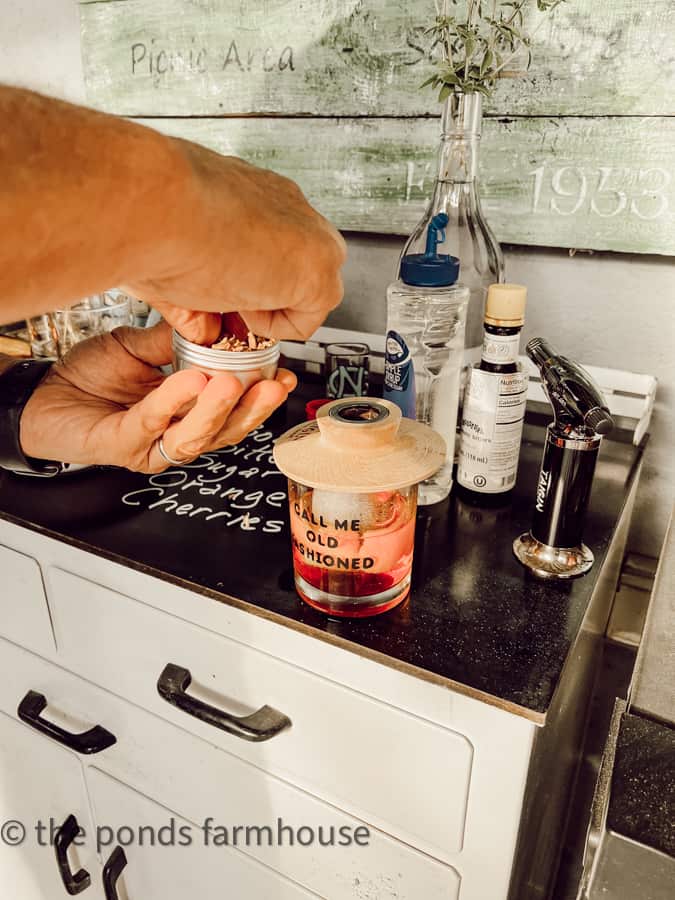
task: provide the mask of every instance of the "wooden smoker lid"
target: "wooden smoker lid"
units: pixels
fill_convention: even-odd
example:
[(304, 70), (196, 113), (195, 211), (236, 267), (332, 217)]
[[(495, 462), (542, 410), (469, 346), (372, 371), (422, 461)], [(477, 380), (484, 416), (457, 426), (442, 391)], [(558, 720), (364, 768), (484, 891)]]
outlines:
[(316, 420), (303, 423), (289, 430), (277, 440), (274, 450), (274, 459), (279, 469), (291, 479), (304, 485), (331, 491), (363, 493), (399, 488), (420, 482), (436, 472), (445, 462), (446, 448), (444, 439), (428, 426), (403, 417), (400, 409), (389, 401), (365, 397), (336, 400), (324, 406), (318, 411)]

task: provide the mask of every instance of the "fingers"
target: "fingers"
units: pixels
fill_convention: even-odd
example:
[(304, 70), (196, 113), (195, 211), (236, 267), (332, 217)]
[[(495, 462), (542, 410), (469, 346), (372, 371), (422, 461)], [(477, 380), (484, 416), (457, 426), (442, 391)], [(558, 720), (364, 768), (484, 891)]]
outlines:
[(243, 386), (235, 376), (230, 374), (223, 374), (211, 378), (199, 396), (193, 408), (179, 421), (170, 426), (163, 435), (164, 449), (171, 458), (178, 460), (191, 460), (212, 447), (214, 440), (224, 427), (227, 420), (243, 393)]
[(322, 325), (329, 313), (339, 305), (344, 295), (344, 288), (341, 275), (338, 271), (328, 284), (323, 284), (315, 297), (303, 298), (292, 306), (274, 310), (242, 310), (241, 315), (249, 329), (255, 333), (280, 340), (307, 340)]
[(297, 386), (298, 380), (294, 373), (284, 368), (279, 368), (277, 372), (275, 380), (281, 383), (285, 387), (287, 394), (292, 392), (295, 388)]
[[(171, 423), (162, 434), (164, 450), (173, 459), (187, 462), (207, 452), (238, 443), (269, 417), (274, 410), (284, 402), (297, 383), (296, 376), (288, 370), (280, 369), (274, 381), (270, 380), (261, 381), (244, 393), (242, 385), (234, 375), (224, 374), (213, 377), (199, 394), (193, 407), (180, 421)], [(169, 466), (160, 453), (156, 442), (148, 450), (147, 471), (158, 472)]]
[(171, 362), (172, 356), (171, 327), (165, 322), (160, 322), (156, 325), (149, 328), (120, 327), (113, 330), (112, 335), (125, 350), (133, 356), (153, 366), (162, 366)]
[(222, 325), (221, 316), (217, 313), (195, 311), (176, 306), (165, 300), (154, 300), (152, 304), (163, 317), (166, 322), (188, 340), (201, 345), (209, 345), (217, 341), (220, 335)]
[(304, 311), (300, 309), (286, 309), (282, 310), (242, 312), (242, 317), (251, 331), (256, 334), (265, 336), (279, 340), (303, 341), (309, 339), (325, 320), (330, 310), (310, 311)]
[(207, 383), (207, 377), (196, 370), (185, 370), (176, 373), (165, 379), (162, 384), (125, 412), (119, 414), (117, 433), (112, 439), (118, 441), (118, 451), (120, 458), (127, 459), (123, 464), (132, 469), (147, 471), (149, 450), (170, 425), (172, 420), (184, 406), (192, 401), (202, 393)]
[(268, 380), (259, 382), (249, 389), (228, 418), (220, 432), (214, 437), (212, 449), (239, 443), (248, 434), (265, 421), (277, 407), (285, 401), (288, 395), (288, 391), (280, 380)]

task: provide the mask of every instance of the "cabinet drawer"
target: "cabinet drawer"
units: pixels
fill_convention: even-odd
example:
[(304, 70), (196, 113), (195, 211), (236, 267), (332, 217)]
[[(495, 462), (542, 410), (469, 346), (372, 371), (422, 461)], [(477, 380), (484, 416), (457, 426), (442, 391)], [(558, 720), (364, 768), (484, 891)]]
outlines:
[[(86, 900), (104, 900), (101, 888), (101, 868), (98, 861), (83, 770), (77, 758), (70, 752), (50, 742), (37, 739), (33, 733), (13, 716), (0, 713), (0, 822), (6, 825), (0, 845), (0, 896), (14, 900), (41, 900), (66, 897), (64, 877), (57, 861), (54, 844), (57, 831), (72, 817), (85, 834), (84, 839), (65, 846), (68, 867), (67, 878), (83, 869), (89, 881), (85, 896)], [(24, 829), (23, 838), (14, 842), (11, 837), (17, 837), (17, 829)]]
[(222, 900), (227, 897), (254, 898), (273, 898), (277, 900), (312, 900), (315, 895), (233, 848), (217, 847), (206, 841), (204, 831), (95, 768), (89, 768), (87, 775), (95, 820), (104, 859), (109, 858), (119, 844), (117, 838), (122, 841), (126, 862), (117, 884), (118, 894), (132, 900), (183, 900), (193, 897), (203, 900)]
[[(472, 760), (472, 745), (462, 736), (232, 640), (217, 635), (59, 569), (49, 569), (47, 577), (59, 648), (68, 667), (97, 683), (268, 772), (280, 776), (393, 835), (443, 860), (461, 850)], [(170, 662), (190, 671), (193, 681), (189, 693), (240, 717), (268, 705), (289, 717), (293, 725), (261, 744), (248, 742), (199, 720), (167, 703), (156, 690), (159, 676)]]
[(48, 605), (39, 564), (36, 560), (4, 545), (0, 544), (0, 634), (15, 642), (41, 653), (52, 653), (54, 649), (54, 641)]
[[(460, 881), (457, 871), (371, 827), (366, 846), (356, 845), (356, 829), (365, 827), (361, 821), (170, 723), (22, 649), (0, 639), (0, 662), (13, 678), (0, 680), (0, 710), (15, 715), (20, 699), (28, 689), (44, 693), (49, 703), (45, 716), (77, 732), (98, 723), (114, 735), (117, 742), (96, 755), (80, 757), (94, 804), (98, 827), (112, 827), (157, 824), (156, 809), (146, 823), (137, 812), (125, 823), (115, 802), (107, 799), (115, 786), (101, 789), (100, 771), (163, 806), (164, 824), (170, 824), (172, 812), (195, 825), (196, 845), (208, 819), (213, 837), (207, 849), (215, 856), (227, 853), (233, 867), (241, 854), (255, 865), (233, 879), (232, 897), (305, 897), (307, 893), (332, 900), (354, 900), (394, 896), (401, 900), (458, 900)], [(260, 869), (284, 875), (284, 891), (273, 889), (256, 894), (237, 890)], [(234, 827), (271, 827), (273, 840), (257, 839), (256, 831), (249, 842), (235, 837)], [(187, 871), (193, 866), (192, 848), (177, 846), (174, 852)], [(310, 843), (300, 842), (300, 828), (310, 829), (314, 838)], [(222, 828), (227, 828), (228, 846), (216, 845), (216, 834), (223, 835)], [(291, 844), (288, 830), (278, 840), (279, 824), (299, 837)], [(323, 829), (324, 842), (334, 834), (333, 844), (319, 844), (319, 828)], [(50, 742), (48, 738), (35, 733), (34, 741)], [(341, 846), (338, 836), (351, 841)], [(105, 858), (113, 846), (101, 850)], [(135, 847), (129, 846), (129, 862)]]

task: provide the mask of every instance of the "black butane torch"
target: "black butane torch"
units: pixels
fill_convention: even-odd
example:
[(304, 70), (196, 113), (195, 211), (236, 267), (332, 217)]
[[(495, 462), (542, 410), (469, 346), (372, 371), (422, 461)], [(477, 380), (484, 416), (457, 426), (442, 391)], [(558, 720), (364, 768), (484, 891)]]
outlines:
[(539, 577), (550, 579), (572, 578), (586, 573), (593, 565), (594, 555), (582, 542), (583, 529), (601, 438), (612, 430), (613, 423), (601, 390), (579, 365), (556, 353), (544, 339), (534, 338), (527, 345), (526, 352), (539, 369), (544, 390), (553, 407), (554, 421), (548, 426), (544, 455), (537, 485), (534, 516), (531, 530), (517, 538), (513, 546), (516, 557)]

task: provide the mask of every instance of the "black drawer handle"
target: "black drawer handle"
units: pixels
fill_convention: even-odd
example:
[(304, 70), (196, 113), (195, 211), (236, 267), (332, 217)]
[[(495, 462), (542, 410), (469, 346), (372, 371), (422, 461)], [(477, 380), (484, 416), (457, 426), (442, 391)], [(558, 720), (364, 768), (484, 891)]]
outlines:
[(69, 732), (41, 717), (41, 713), (47, 708), (47, 701), (44, 695), (30, 690), (20, 703), (17, 711), (19, 718), (36, 730), (75, 751), (82, 754), (93, 754), (101, 752), (116, 743), (116, 737), (98, 724), (87, 731), (77, 734)]
[(291, 726), (291, 720), (284, 714), (269, 706), (265, 705), (252, 714), (242, 717), (232, 715), (190, 696), (186, 692), (192, 681), (191, 673), (185, 668), (169, 663), (158, 678), (157, 690), (164, 700), (201, 721), (248, 741), (259, 742), (269, 740), (284, 729)]
[(119, 846), (114, 850), (103, 868), (103, 884), (106, 900), (119, 900), (116, 886), (120, 876), (127, 863), (127, 859), (124, 850)]
[(91, 875), (83, 868), (73, 874), (67, 856), (68, 849), (78, 835), (80, 829), (75, 816), (70, 814), (56, 834), (54, 843), (57, 862), (59, 870), (65, 889), (69, 895), (77, 895), (91, 886)]

